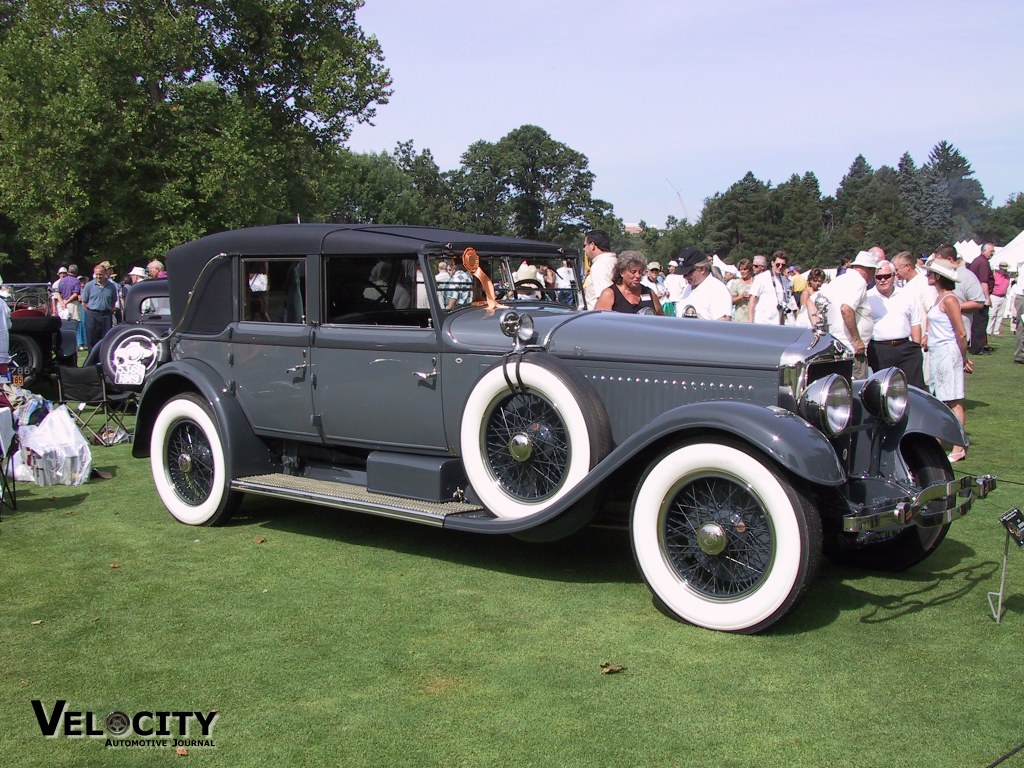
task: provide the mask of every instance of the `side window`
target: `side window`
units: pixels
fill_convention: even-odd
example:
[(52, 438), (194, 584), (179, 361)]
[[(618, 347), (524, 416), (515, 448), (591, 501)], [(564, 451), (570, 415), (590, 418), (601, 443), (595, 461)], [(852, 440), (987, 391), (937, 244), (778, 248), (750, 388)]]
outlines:
[(305, 259), (252, 259), (242, 258), (242, 319), (249, 321), (300, 324), (305, 323)]
[(418, 259), (411, 255), (377, 256), (331, 256), (324, 259), (324, 291), (325, 323), (336, 325), (384, 325), (426, 327), (430, 325), (429, 299), (423, 276), (418, 267)]

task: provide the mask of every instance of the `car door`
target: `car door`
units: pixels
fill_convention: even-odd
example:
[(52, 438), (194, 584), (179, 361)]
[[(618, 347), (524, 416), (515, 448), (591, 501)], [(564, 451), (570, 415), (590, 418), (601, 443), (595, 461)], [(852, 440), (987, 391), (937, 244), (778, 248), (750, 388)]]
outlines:
[(312, 415), (312, 376), (310, 368), (310, 346), (312, 327), (306, 318), (305, 258), (244, 259), (240, 260), (241, 298), (241, 318), (232, 332), (231, 353), (237, 397), (257, 434), (281, 438), (319, 440), (319, 433)]
[(444, 429), (439, 375), (439, 341), (415, 256), (380, 256), (350, 255), (323, 257), (323, 321), (312, 340), (313, 394), (314, 411), (322, 421), (325, 440), (329, 443), (398, 450), (447, 450), (447, 441)]

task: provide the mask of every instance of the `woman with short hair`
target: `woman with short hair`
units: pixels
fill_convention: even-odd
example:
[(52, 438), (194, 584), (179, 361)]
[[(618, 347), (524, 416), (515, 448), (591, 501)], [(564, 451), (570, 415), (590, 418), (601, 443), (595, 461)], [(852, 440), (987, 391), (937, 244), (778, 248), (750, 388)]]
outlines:
[(641, 283), (646, 270), (647, 259), (643, 253), (636, 251), (625, 251), (618, 255), (613, 272), (613, 284), (602, 291), (595, 305), (595, 310), (608, 310), (622, 313), (663, 315), (663, 311), (659, 299), (651, 289)]

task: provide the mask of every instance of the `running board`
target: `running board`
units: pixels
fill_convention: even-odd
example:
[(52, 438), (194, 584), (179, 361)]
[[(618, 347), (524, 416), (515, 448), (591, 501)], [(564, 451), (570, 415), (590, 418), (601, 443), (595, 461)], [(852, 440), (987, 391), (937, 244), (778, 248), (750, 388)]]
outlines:
[(231, 489), (242, 492), (354, 511), (441, 527), (448, 515), (478, 512), (482, 510), (481, 506), (457, 501), (440, 503), (370, 492), (362, 485), (313, 479), (278, 473), (237, 478), (231, 482)]

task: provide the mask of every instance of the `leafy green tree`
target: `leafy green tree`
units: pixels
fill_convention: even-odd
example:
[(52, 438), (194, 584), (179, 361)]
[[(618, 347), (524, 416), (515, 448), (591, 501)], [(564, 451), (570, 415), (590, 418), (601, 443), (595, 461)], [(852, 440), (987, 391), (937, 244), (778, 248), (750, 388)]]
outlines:
[(319, 195), (330, 202), (330, 207), (322, 211), (316, 218), (328, 221), (346, 223), (421, 224), (422, 201), (411, 179), (388, 153), (367, 154), (355, 153), (342, 149), (328, 168)]
[(1024, 230), (1024, 193), (1019, 193), (1010, 197), (1003, 206), (988, 210), (983, 218), (979, 233), (981, 240), (998, 244), (1004, 245), (1014, 238)]
[(429, 149), (416, 153), (412, 140), (398, 144), (392, 155), (399, 168), (407, 175), (418, 198), (419, 212), (416, 223), (441, 227), (458, 227), (459, 217), (455, 209), (454, 192), (449, 176), (441, 172)]
[(539, 239), (574, 245), (594, 220), (606, 218), (611, 212), (611, 205), (592, 198), (591, 191), (594, 178), (585, 155), (554, 139), (544, 129), (531, 125), (524, 125), (512, 131), (495, 143), (480, 140), (471, 145), (461, 158), (461, 167), (452, 179), (457, 201), (467, 227), (483, 232)]
[(314, 207), (315, 187), (308, 180), (320, 178), (337, 142), (347, 138), (353, 123), (368, 120), (389, 95), (390, 80), (376, 38), (364, 35), (354, 19), (360, 0), (65, 0), (13, 0), (0, 17), (0, 208), (14, 221), (39, 261), (66, 254), (85, 264), (92, 255), (126, 263), (157, 254), (176, 242), (219, 228), (294, 219), (295, 213)]

